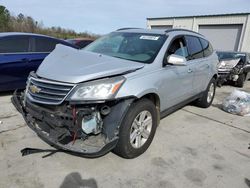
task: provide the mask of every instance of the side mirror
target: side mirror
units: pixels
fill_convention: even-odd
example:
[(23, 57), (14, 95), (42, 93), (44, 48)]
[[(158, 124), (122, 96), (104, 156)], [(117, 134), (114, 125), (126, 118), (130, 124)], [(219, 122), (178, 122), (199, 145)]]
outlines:
[(172, 65), (181, 66), (186, 66), (186, 59), (185, 57), (173, 54), (171, 56), (170, 54), (167, 58), (167, 63)]

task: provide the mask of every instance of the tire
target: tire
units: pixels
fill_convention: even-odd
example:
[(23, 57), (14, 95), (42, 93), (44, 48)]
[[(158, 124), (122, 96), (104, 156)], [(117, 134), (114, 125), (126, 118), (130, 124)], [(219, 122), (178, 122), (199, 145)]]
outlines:
[(196, 101), (196, 105), (203, 108), (208, 108), (212, 103), (215, 95), (216, 87), (216, 82), (215, 78), (212, 78), (208, 85), (207, 89), (206, 90), (203, 94), (201, 98)]
[(241, 89), (244, 85), (244, 81), (245, 83), (246, 78), (245, 74), (240, 74), (239, 77), (235, 83), (236, 88), (237, 87), (241, 87)]
[[(119, 139), (117, 144), (113, 152), (121, 157), (129, 159), (137, 157), (146, 151), (150, 145), (154, 137), (157, 125), (157, 110), (153, 102), (148, 99), (142, 99), (132, 104), (127, 113), (122, 121), (122, 123), (119, 130)], [(135, 128), (143, 127), (143, 123), (140, 127), (139, 125), (134, 123), (136, 119), (138, 124), (140, 122), (140, 116), (142, 119), (147, 120), (147, 126), (145, 126), (145, 129), (141, 128), (140, 130)], [(136, 139), (141, 139), (141, 142), (140, 142)], [(141, 145), (139, 148), (139, 142)], [(138, 134), (133, 134), (136, 132)], [(150, 118), (151, 116), (151, 120), (150, 122)], [(146, 140), (146, 136), (148, 136), (147, 138)], [(145, 114), (144, 119), (143, 117)], [(147, 135), (146, 133), (147, 130)], [(131, 138), (136, 138), (134, 139)]]

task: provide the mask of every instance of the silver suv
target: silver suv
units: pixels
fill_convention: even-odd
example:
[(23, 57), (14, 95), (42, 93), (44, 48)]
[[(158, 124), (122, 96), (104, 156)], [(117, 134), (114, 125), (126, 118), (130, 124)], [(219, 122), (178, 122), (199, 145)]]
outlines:
[(125, 158), (134, 158), (145, 152), (151, 143), (155, 134), (156, 128), (162, 118), (194, 100), (198, 106), (206, 108), (210, 106), (214, 98), (216, 85), (218, 57), (213, 51), (211, 44), (201, 34), (187, 30), (175, 29), (165, 31), (127, 28), (118, 30), (100, 38), (81, 51), (60, 45), (45, 59), (37, 71), (30, 74), (25, 92), (16, 91), (11, 100), (19, 112), (21, 112), (28, 125), (32, 129), (45, 141), (51, 145), (67, 152), (88, 157), (95, 157), (103, 155), (112, 150), (117, 154)]

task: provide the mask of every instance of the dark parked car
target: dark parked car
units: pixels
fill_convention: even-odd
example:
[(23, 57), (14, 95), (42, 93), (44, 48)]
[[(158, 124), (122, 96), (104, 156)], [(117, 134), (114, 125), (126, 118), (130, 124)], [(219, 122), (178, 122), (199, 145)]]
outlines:
[(245, 81), (249, 79), (250, 77), (250, 55), (249, 53), (237, 52), (217, 52), (218, 58), (219, 58), (218, 71), (219, 75), (218, 84), (220, 86), (224, 83), (228, 81), (230, 81), (234, 83), (236, 87), (243, 87)]
[(61, 44), (75, 48), (75, 46), (63, 40), (58, 39), (43, 35), (27, 33), (17, 33), (9, 32), (7, 33), (0, 33), (0, 91), (5, 91), (25, 88), (27, 78), (30, 72), (36, 70), (46, 56), (55, 48), (56, 44)]
[(88, 45), (94, 41), (94, 39), (84, 38), (77, 38), (75, 39), (67, 39), (66, 41), (74, 45), (75, 45), (80, 49), (81, 49)]

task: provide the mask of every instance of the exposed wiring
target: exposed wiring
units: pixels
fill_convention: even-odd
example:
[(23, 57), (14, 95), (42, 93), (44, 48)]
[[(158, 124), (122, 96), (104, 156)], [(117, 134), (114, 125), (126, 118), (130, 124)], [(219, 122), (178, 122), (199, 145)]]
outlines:
[[(76, 108), (74, 104), (72, 108), (72, 112), (73, 122), (74, 126), (76, 126), (77, 122), (76, 121)], [(76, 139), (77, 133), (77, 127), (75, 127), (75, 129), (73, 136), (73, 140), (72, 145), (74, 145)]]

